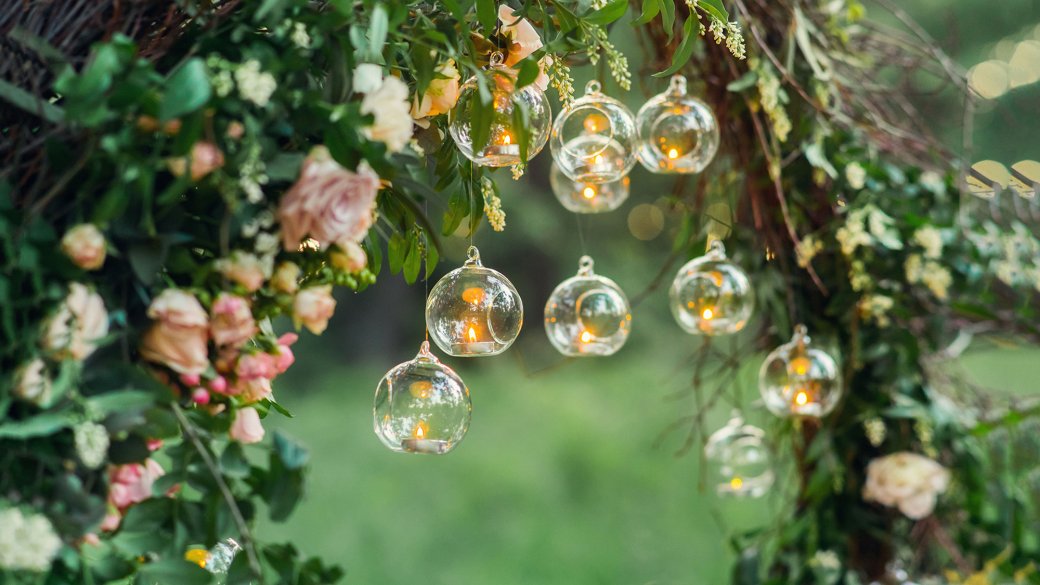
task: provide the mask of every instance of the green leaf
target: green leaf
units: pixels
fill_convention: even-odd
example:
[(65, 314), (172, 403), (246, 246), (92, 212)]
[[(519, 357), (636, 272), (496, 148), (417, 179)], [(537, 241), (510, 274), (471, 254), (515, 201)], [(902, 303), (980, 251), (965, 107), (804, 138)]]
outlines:
[(394, 233), (389, 240), (387, 248), (387, 253), (389, 268), (392, 274), (396, 274), (400, 272), (404, 263), (408, 248), (407, 240), (399, 233)]
[(518, 89), (531, 84), (537, 79), (541, 71), (538, 62), (534, 59), (529, 57), (520, 62), (519, 72), (517, 76), (516, 87)]
[(731, 92), (738, 93), (743, 91), (752, 87), (757, 83), (758, 79), (757, 73), (753, 71), (749, 71), (739, 78), (727, 84), (726, 89)]
[(403, 274), (405, 279), (408, 284), (412, 284), (416, 281), (421, 268), (422, 256), (418, 242), (418, 238), (410, 238), (408, 252), (403, 265)]
[(661, 6), (659, 0), (642, 0), (642, 8), (640, 16), (634, 20), (633, 19), (632, 25), (636, 26), (648, 24), (661, 12)]
[(487, 80), (484, 75), (477, 75), (478, 94), (473, 96), (470, 125), (472, 144), (472, 148), (475, 153), (483, 150), (486, 146), (490, 137), (490, 130), (495, 114), (492, 93), (488, 87)]
[(604, 7), (591, 13), (584, 18), (585, 22), (597, 25), (606, 25), (614, 22), (620, 19), (625, 14), (628, 4), (627, 0), (610, 0)]
[(424, 278), (428, 279), (434, 271), (439, 261), (439, 253), (436, 246), (432, 245), (428, 237), (425, 249), (426, 250), (425, 267), (425, 274)]
[(135, 580), (137, 585), (206, 585), (212, 582), (213, 575), (197, 565), (182, 559), (165, 559), (153, 563), (149, 563), (142, 566)]
[(372, 57), (377, 57), (382, 55), (383, 44), (385, 44), (389, 26), (388, 14), (385, 6), (381, 3), (377, 3), (373, 9), (372, 13), (372, 17), (368, 33), (369, 43), (369, 52)]
[(667, 37), (669, 41), (673, 38), (675, 18), (675, 5), (673, 0), (658, 0), (659, 6), (660, 7), (662, 20)]
[(8, 82), (0, 79), (0, 97), (15, 106), (29, 113), (40, 116), (50, 122), (57, 124), (63, 122), (65, 118), (65, 112), (57, 106), (39, 98)]
[(691, 16), (686, 19), (683, 29), (683, 37), (678, 47), (672, 57), (671, 65), (666, 70), (652, 74), (653, 77), (664, 77), (669, 76), (679, 71), (688, 61), (692, 55), (693, 45), (693, 40), (696, 36), (693, 32), (693, 27), (696, 22), (696, 18)]
[(301, 469), (308, 463), (310, 455), (306, 448), (296, 441), (277, 430), (274, 435), (274, 444), (275, 450), (282, 464), (286, 469), (293, 470)]
[(69, 412), (51, 412), (38, 415), (28, 419), (12, 423), (6, 423), (0, 426), (0, 438), (25, 439), (33, 437), (45, 436), (53, 434), (72, 425), (72, 419)]
[(132, 270), (137, 278), (146, 285), (151, 285), (156, 280), (165, 260), (166, 254), (166, 249), (161, 242), (153, 240), (148, 242), (132, 245), (128, 252), (128, 257)]
[(721, 0), (699, 0), (697, 6), (702, 10), (711, 16), (725, 23), (729, 23), (729, 15)]
[(497, 13), (495, 0), (476, 0), (476, 7), (478, 20), (482, 27), (486, 36), (491, 36), (496, 28), (498, 18)]
[(249, 476), (250, 472), (250, 466), (241, 444), (235, 441), (230, 441), (220, 457), (220, 469), (223, 474), (229, 477), (236, 478), (244, 478)]
[(167, 83), (167, 88), (159, 109), (159, 121), (167, 121), (192, 112), (200, 108), (208, 102), (212, 94), (211, 88), (204, 63), (201, 58), (192, 58), (186, 62), (172, 74)]
[(104, 415), (117, 411), (122, 411), (143, 409), (152, 406), (159, 398), (155, 393), (142, 390), (125, 390), (112, 392), (90, 397), (86, 401), (89, 409), (95, 409)]

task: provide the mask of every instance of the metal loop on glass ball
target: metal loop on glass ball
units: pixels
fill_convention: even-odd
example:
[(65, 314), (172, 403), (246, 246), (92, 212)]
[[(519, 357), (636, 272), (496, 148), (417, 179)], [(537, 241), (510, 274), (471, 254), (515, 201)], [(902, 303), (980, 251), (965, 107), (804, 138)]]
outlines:
[(765, 440), (765, 434), (762, 429), (745, 423), (738, 413), (734, 413), (728, 423), (712, 434), (705, 445), (705, 455), (715, 477), (717, 494), (723, 496), (762, 497), (774, 483), (774, 478), (769, 450)]
[(713, 240), (707, 253), (686, 263), (677, 273), (669, 290), (670, 305), (674, 318), (683, 330), (694, 335), (726, 335), (738, 332), (746, 326), (754, 311), (755, 296), (747, 273), (726, 257), (724, 244), (718, 240)]
[(488, 68), (498, 67), (503, 66), (504, 62), (504, 54), (498, 51), (495, 51), (490, 54)]
[(450, 368), (441, 363), (429, 350), (429, 343), (424, 341), (419, 352), (414, 359), (395, 366), (382, 379), (376, 389), (373, 411), (374, 431), (384, 445), (396, 452), (431, 454), (443, 454), (453, 450), (465, 436), (470, 423), (472, 407), (469, 391), (462, 379)]
[(440, 279), (429, 293), (426, 309), (426, 322), (430, 337), (441, 350), (452, 356), (467, 357), (491, 356), (505, 351), (518, 337), (523, 321), (523, 307), (521, 298), (512, 283), (502, 274), (481, 264), (479, 250), (471, 245), (465, 264)]
[(564, 281), (554, 290), (545, 306), (544, 319), (547, 336), (554, 347), (563, 354), (569, 356), (604, 356), (613, 354), (623, 346), (628, 337), (631, 327), (631, 309), (624, 292), (612, 280), (595, 274), (593, 270), (594, 263), (591, 257), (583, 256), (580, 261), (577, 275)]
[(585, 95), (564, 106), (554, 120), (550, 141), (550, 150), (560, 172), (572, 181), (585, 184), (613, 183), (620, 180), (628, 174), (636, 162), (635, 154), (637, 133), (633, 114), (623, 103), (601, 93), (601, 84), (594, 80), (587, 83)]
[(677, 75), (672, 77), (668, 88), (645, 103), (636, 115), (636, 122), (638, 134), (637, 155), (640, 162), (651, 172), (688, 174), (702, 171), (713, 159), (718, 149), (720, 138), (718, 121), (708, 105), (695, 97), (688, 95), (686, 77)]
[[(543, 91), (535, 83), (520, 88), (516, 88), (516, 73), (511, 69), (502, 65), (502, 54), (497, 52), (491, 55), (491, 61), (485, 69), (492, 94), (492, 105), (494, 110), (487, 142), (482, 148), (474, 148), (472, 121), (481, 98), (477, 76), (469, 78), (461, 87), (455, 107), (449, 112), (449, 132), (462, 154), (478, 165), (492, 167), (512, 166), (530, 160), (542, 150), (548, 140), (552, 123), (552, 117), (549, 102)], [(529, 136), (526, 159), (521, 157), (520, 136), (523, 129), (517, 126), (520, 118), (526, 120)], [(526, 116), (515, 115), (518, 107), (526, 111)]]
[(563, 207), (572, 213), (589, 214), (610, 212), (621, 206), (629, 198), (631, 178), (626, 175), (617, 181), (604, 183), (596, 183), (576, 182), (565, 175), (554, 162), (550, 170), (550, 184), (554, 194)]
[(796, 327), (791, 340), (777, 348), (767, 356), (759, 371), (759, 389), (766, 407), (777, 416), (823, 417), (833, 411), (844, 392), (840, 371), (836, 362), (828, 353), (813, 346), (806, 327), (800, 324)]

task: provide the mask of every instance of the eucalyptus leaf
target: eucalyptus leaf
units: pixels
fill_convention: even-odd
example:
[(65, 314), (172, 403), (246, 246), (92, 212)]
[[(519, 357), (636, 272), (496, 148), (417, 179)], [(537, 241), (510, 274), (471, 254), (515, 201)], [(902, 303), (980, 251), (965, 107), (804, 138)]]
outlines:
[(195, 111), (207, 103), (213, 95), (205, 65), (200, 58), (192, 58), (187, 61), (171, 75), (167, 83), (166, 91), (159, 109), (159, 121), (167, 121)]

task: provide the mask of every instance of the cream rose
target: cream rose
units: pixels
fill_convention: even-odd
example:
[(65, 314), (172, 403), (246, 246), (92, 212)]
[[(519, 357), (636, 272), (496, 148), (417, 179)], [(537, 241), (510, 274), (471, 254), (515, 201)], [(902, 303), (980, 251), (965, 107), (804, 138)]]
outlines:
[(196, 297), (189, 292), (177, 289), (166, 289), (153, 300), (147, 311), (148, 318), (153, 319), (153, 323), (143, 336), (140, 348), (141, 355), (145, 360), (163, 364), (181, 374), (202, 374), (208, 367), (207, 345), (209, 328), (208, 316)]
[(363, 248), (359, 244), (348, 241), (338, 245), (340, 249), (333, 251), (330, 255), (330, 261), (335, 268), (348, 272), (353, 273), (359, 272), (367, 266), (367, 257)]
[(352, 80), (353, 90), (362, 93), (368, 93), (376, 91), (381, 85), (383, 78), (383, 69), (381, 65), (364, 63), (357, 66), (353, 73)]
[(106, 257), (106, 241), (103, 234), (95, 225), (87, 223), (75, 226), (67, 231), (61, 241), (61, 248), (64, 254), (77, 266), (85, 270), (97, 270), (104, 264)]
[(403, 149), (412, 137), (413, 129), (413, 122), (409, 114), (409, 94), (407, 85), (397, 77), (390, 76), (385, 78), (378, 89), (365, 95), (360, 108), (362, 114), (372, 114), (374, 118), (373, 125), (364, 128), (364, 134), (371, 140), (385, 143), (390, 152), (397, 152)]
[(296, 327), (304, 326), (314, 334), (319, 335), (325, 330), (334, 312), (336, 303), (331, 294), (332, 285), (321, 285), (323, 286), (308, 287), (298, 292), (293, 302), (293, 320)]
[(274, 273), (271, 280), (271, 285), (276, 291), (290, 294), (294, 294), (298, 289), (301, 270), (295, 263), (286, 261), (279, 264)]
[(226, 293), (221, 293), (214, 302), (211, 309), (210, 330), (213, 340), (218, 347), (228, 346), (239, 347), (255, 335), (258, 329), (254, 320), (248, 300), (239, 296)]
[(363, 240), (374, 220), (375, 199), (379, 189), (379, 177), (366, 162), (362, 162), (355, 173), (346, 169), (333, 159), (325, 147), (319, 146), (313, 149), (303, 164), (299, 178), (282, 199), (278, 212), (278, 218), (282, 228), (283, 247), (289, 251), (296, 251), (307, 236), (315, 239), (324, 247), (336, 242)]
[(15, 397), (23, 401), (40, 406), (46, 406), (50, 402), (52, 386), (51, 381), (47, 373), (45, 364), (40, 358), (35, 358), (23, 366), (16, 372), (14, 389), (13, 393)]
[(216, 269), (228, 279), (241, 285), (250, 292), (254, 292), (262, 286), (268, 275), (263, 262), (256, 255), (240, 251), (235, 251), (230, 258), (218, 260), (215, 265)]
[(931, 459), (909, 452), (901, 452), (872, 460), (868, 465), (866, 483), (863, 490), (863, 498), (890, 507), (896, 507), (909, 518), (916, 520), (924, 518), (932, 513), (938, 495), (945, 492), (950, 480), (950, 474), (944, 467)]
[(231, 439), (244, 444), (250, 444), (259, 442), (264, 438), (265, 432), (260, 420), (258, 412), (253, 408), (248, 407), (239, 409), (235, 412), (234, 419), (229, 431), (229, 435)]
[(69, 358), (82, 361), (95, 351), (98, 341), (109, 333), (108, 316), (102, 297), (80, 283), (70, 283), (69, 293), (60, 308), (48, 321), (43, 340), (44, 347), (58, 357)]
[(446, 113), (453, 108), (459, 96), (459, 83), (460, 75), (456, 68), (454, 60), (448, 60), (437, 67), (435, 71), (437, 75), (431, 82), (422, 96), (417, 95), (413, 98), (411, 113), (412, 118), (419, 119)]

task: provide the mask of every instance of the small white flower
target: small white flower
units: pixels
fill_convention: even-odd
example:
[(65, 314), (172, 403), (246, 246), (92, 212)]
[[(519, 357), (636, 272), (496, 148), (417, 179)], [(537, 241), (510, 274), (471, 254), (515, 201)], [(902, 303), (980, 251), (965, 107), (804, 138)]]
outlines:
[(919, 283), (921, 280), (923, 272), (923, 261), (921, 256), (917, 254), (910, 254), (905, 261), (904, 266), (907, 281), (912, 284)]
[(924, 226), (915, 231), (913, 238), (916, 243), (924, 248), (924, 258), (936, 259), (940, 257), (943, 247), (943, 243), (942, 234), (940, 230), (932, 226)]
[(262, 107), (266, 106), (277, 87), (277, 82), (272, 74), (262, 71), (259, 61), (251, 58), (236, 69), (234, 74), (239, 93), (242, 99), (252, 102), (256, 105)]
[(920, 184), (927, 189), (938, 195), (942, 195), (945, 192), (946, 186), (942, 176), (938, 173), (933, 171), (927, 171), (922, 173), (919, 179)]
[(86, 422), (74, 427), (74, 442), (78, 459), (89, 469), (97, 469), (104, 463), (110, 442), (106, 427), (92, 422)]
[(305, 24), (298, 22), (293, 24), (292, 31), (289, 38), (296, 46), (302, 49), (309, 49), (311, 44), (311, 38), (308, 32)]
[(211, 84), (215, 93), (220, 97), (225, 97), (231, 93), (234, 88), (234, 82), (229, 71), (225, 70), (221, 70), (214, 75), (211, 79)]
[(814, 557), (810, 560), (810, 564), (813, 566), (828, 570), (841, 570), (841, 563), (839, 557), (834, 551), (828, 550), (820, 550), (815, 553)]
[(264, 194), (260, 185), (256, 180), (251, 177), (244, 176), (239, 178), (239, 185), (246, 196), (246, 200), (250, 203), (257, 204), (262, 202), (264, 198)]
[(5, 510), (0, 510), (0, 569), (15, 571), (28, 571), (42, 573), (47, 571), (62, 545), (61, 541), (48, 518), (40, 514), (24, 515), (19, 509), (10, 508)]
[(822, 242), (812, 235), (808, 235), (801, 240), (795, 247), (796, 258), (798, 266), (802, 268), (808, 267), (813, 259), (823, 248)]
[(887, 433), (887, 428), (883, 420), (876, 417), (872, 417), (863, 423), (865, 433), (871, 445), (878, 448), (885, 440)]
[(845, 177), (850, 187), (857, 190), (861, 189), (865, 186), (866, 172), (864, 168), (857, 162), (849, 163), (845, 168)]
[(380, 65), (364, 63), (357, 66), (353, 73), (353, 87), (354, 91), (367, 94), (376, 91), (382, 85), (383, 79), (383, 70)]
[(930, 261), (925, 264), (921, 277), (921, 282), (927, 286), (935, 297), (940, 300), (945, 301), (948, 297), (948, 290), (952, 283), (952, 275), (946, 268), (936, 262)]
[(890, 325), (891, 321), (887, 313), (894, 307), (894, 302), (892, 298), (884, 295), (874, 294), (872, 295), (865, 295), (859, 302), (859, 310), (864, 317), (875, 322), (880, 327), (886, 327)]

